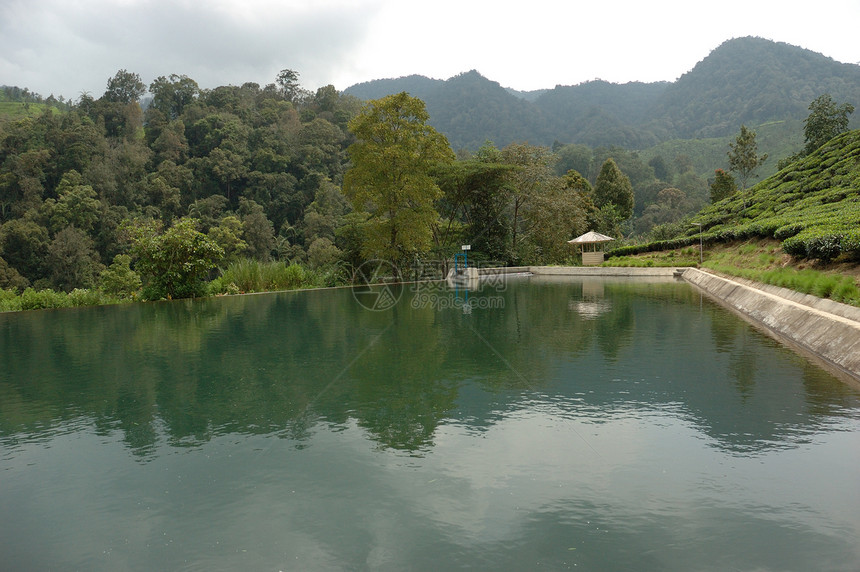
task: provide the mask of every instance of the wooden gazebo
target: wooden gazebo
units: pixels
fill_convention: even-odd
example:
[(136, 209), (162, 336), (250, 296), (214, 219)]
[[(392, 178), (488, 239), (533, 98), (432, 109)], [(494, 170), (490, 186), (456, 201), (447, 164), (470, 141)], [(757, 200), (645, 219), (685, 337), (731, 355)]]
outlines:
[(591, 231), (567, 242), (570, 244), (581, 247), (582, 255), (582, 264), (585, 266), (594, 266), (602, 264), (604, 260), (604, 244), (614, 240), (613, 238), (593, 231)]

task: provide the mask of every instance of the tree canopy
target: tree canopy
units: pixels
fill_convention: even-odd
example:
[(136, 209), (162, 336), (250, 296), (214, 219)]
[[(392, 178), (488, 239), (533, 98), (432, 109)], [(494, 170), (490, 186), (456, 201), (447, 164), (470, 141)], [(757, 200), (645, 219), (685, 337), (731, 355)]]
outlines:
[(453, 162), (455, 157), (445, 137), (427, 124), (428, 114), (422, 101), (404, 92), (369, 102), (349, 124), (349, 129), (357, 140), (347, 149), (353, 165), (344, 178), (344, 192), (351, 201), (354, 209), (370, 213), (362, 252), (369, 258), (379, 258), (399, 264), (430, 248), (433, 224), (438, 216), (433, 204), (442, 194), (430, 172), (440, 164)]
[(854, 106), (848, 103), (838, 105), (829, 94), (823, 94), (814, 100), (809, 106), (810, 113), (804, 122), (804, 133), (806, 144), (804, 151), (809, 154), (834, 137), (848, 130), (849, 120), (848, 116), (854, 112)]
[(594, 205), (603, 212), (606, 223), (603, 230), (619, 233), (617, 226), (632, 217), (634, 206), (634, 193), (630, 180), (618, 167), (613, 158), (608, 158), (602, 165), (594, 189)]
[(748, 129), (745, 125), (741, 125), (741, 129), (734, 143), (729, 144), (730, 150), (727, 152), (730, 170), (738, 175), (741, 182), (741, 191), (746, 189), (748, 180), (753, 177), (755, 172), (768, 158), (767, 153), (759, 156), (757, 152), (756, 134), (754, 130)]

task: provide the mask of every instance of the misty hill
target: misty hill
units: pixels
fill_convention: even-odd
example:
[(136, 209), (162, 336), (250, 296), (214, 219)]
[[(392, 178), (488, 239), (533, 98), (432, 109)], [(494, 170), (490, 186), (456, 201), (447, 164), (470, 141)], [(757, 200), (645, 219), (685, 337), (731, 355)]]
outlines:
[(757, 38), (742, 38), (725, 42), (691, 70), (669, 86), (652, 111), (655, 120), (667, 124), (673, 136), (682, 138), (726, 136), (736, 133), (740, 124), (755, 125), (775, 120), (802, 119), (807, 116), (809, 103), (823, 93), (830, 93), (835, 100), (860, 103), (860, 65), (841, 63), (817, 53), (798, 47)]
[(345, 93), (364, 99), (375, 99), (404, 91), (424, 101), (430, 114), (430, 123), (437, 129), (445, 134), (455, 149), (465, 148), (476, 149), (488, 140), (504, 145), (512, 141), (543, 141), (550, 137), (545, 114), (533, 103), (473, 70), (445, 80), (437, 80), (415, 75), (394, 79), (378, 80), (364, 83), (348, 88)]
[(616, 145), (641, 149), (669, 140), (728, 136), (736, 133), (741, 124), (755, 126), (774, 121), (801, 120), (807, 116), (809, 103), (822, 93), (830, 93), (836, 101), (846, 101), (860, 107), (860, 65), (840, 63), (823, 55), (798, 47), (759, 38), (748, 37), (726, 41), (675, 82), (613, 84), (598, 80), (576, 85), (522, 93), (507, 89), (473, 71), (444, 80), (415, 76), (367, 82), (350, 87), (345, 92), (363, 99), (374, 99), (404, 90), (424, 100), (431, 115), (430, 124), (447, 135), (454, 148), (475, 148), (489, 139), (501, 147), (513, 141), (527, 141), (534, 144), (583, 143), (592, 146)]

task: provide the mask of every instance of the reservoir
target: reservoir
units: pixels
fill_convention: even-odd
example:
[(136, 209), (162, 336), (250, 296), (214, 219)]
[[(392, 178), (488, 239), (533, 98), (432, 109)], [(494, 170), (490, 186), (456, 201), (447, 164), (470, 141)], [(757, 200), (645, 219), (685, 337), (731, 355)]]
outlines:
[(471, 290), (439, 283), (295, 292), (0, 315), (0, 568), (7, 570), (471, 570), (856, 571), (860, 565), (860, 393), (723, 309), (687, 284), (669, 279), (530, 277), (490, 280)]

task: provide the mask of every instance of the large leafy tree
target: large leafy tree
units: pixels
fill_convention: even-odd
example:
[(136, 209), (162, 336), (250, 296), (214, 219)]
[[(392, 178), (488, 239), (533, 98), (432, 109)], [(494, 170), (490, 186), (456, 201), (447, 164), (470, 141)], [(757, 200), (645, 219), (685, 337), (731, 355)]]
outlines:
[(104, 269), (94, 249), (94, 243), (86, 233), (73, 226), (69, 226), (58, 232), (48, 248), (44, 264), (53, 284), (63, 290), (68, 292), (75, 288), (88, 288), (95, 285), (100, 272)]
[(607, 207), (614, 211), (618, 223), (625, 221), (632, 216), (634, 207), (634, 197), (633, 188), (629, 178), (620, 170), (612, 158), (608, 158), (602, 165), (600, 172), (596, 180), (594, 190), (594, 203), (597, 208), (606, 211)]
[(823, 94), (814, 100), (809, 106), (810, 114), (804, 122), (804, 132), (806, 144), (804, 153), (809, 154), (834, 137), (848, 130), (849, 120), (847, 116), (854, 112), (854, 106), (848, 103), (839, 105), (833, 101), (829, 94)]
[(439, 164), (451, 163), (455, 158), (446, 138), (426, 123), (429, 117), (423, 101), (404, 92), (368, 102), (358, 116), (349, 122), (349, 128), (358, 140), (347, 149), (353, 165), (344, 175), (344, 191), (357, 211), (365, 211), (370, 214), (363, 239), (363, 253), (369, 258), (381, 258), (401, 264), (416, 254), (428, 250), (431, 243), (431, 229), (438, 216), (433, 202), (441, 196), (441, 191), (430, 172)]
[(9, 221), (0, 226), (0, 254), (10, 266), (26, 278), (32, 281), (41, 276), (42, 267), (50, 243), (48, 230), (32, 220), (23, 218)]
[(587, 231), (589, 211), (593, 208), (589, 195), (591, 191), (590, 183), (575, 171), (571, 170), (563, 177), (555, 178), (525, 206), (524, 214), (531, 223), (530, 241), (535, 247), (534, 257), (537, 262), (548, 264), (564, 262), (570, 253), (567, 241)]
[(128, 226), (132, 245), (130, 251), (136, 260), (136, 268), (145, 281), (143, 295), (145, 299), (183, 298), (201, 296), (206, 293), (206, 279), (209, 273), (217, 264), (224, 254), (223, 249), (211, 238), (197, 230), (197, 220), (186, 218), (179, 221), (162, 233), (158, 223), (148, 223)]
[(442, 257), (448, 257), (464, 242), (471, 244), (474, 253), (495, 261), (507, 261), (509, 257), (510, 226), (506, 211), (510, 193), (508, 183), (511, 172), (517, 167), (502, 162), (499, 150), (487, 142), (473, 158), (455, 163), (438, 170), (436, 177), (445, 195), (439, 202), (440, 219), (434, 227), (434, 240), (436, 249)]
[(168, 77), (160, 76), (150, 84), (149, 89), (153, 96), (151, 107), (160, 111), (166, 116), (175, 119), (181, 115), (185, 107), (192, 103), (199, 93), (199, 86), (194, 80), (184, 75), (172, 74)]
[(733, 194), (737, 191), (736, 185), (734, 179), (722, 169), (717, 169), (715, 172), (714, 182), (710, 185), (710, 195), (711, 203), (715, 203)]
[(756, 131), (749, 129), (744, 125), (741, 125), (741, 130), (734, 143), (729, 143), (730, 151), (727, 153), (729, 162), (730, 171), (737, 173), (739, 179), (741, 183), (741, 191), (745, 190), (749, 179), (753, 177), (755, 172), (768, 158), (768, 153), (760, 156), (757, 154)]
[(102, 98), (106, 101), (114, 103), (128, 104), (133, 102), (137, 102), (146, 91), (146, 87), (138, 74), (121, 69), (113, 77), (108, 80), (106, 90)]
[(549, 148), (525, 144), (513, 143), (504, 148), (501, 153), (501, 161), (517, 167), (509, 173), (509, 185), (512, 197), (510, 205), (511, 231), (511, 249), (515, 262), (520, 262), (526, 253), (519, 239), (529, 236), (536, 222), (535, 218), (528, 215), (535, 210), (528, 207), (541, 194), (548, 191), (554, 183), (556, 178), (553, 172), (554, 157)]
[(279, 92), (286, 101), (296, 102), (302, 92), (299, 80), (299, 73), (290, 69), (283, 69), (276, 75), (276, 82)]

